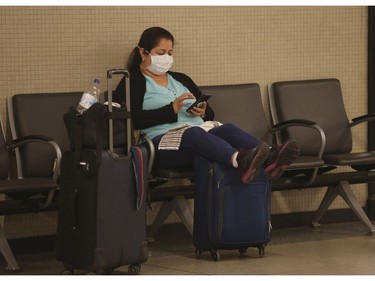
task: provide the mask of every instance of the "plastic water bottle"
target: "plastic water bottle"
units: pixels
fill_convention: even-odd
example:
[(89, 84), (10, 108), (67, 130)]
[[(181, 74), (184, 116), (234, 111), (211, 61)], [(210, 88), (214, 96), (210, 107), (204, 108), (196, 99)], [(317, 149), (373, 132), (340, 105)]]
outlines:
[(95, 103), (99, 101), (100, 91), (99, 87), (100, 81), (99, 79), (95, 79), (88, 90), (84, 92), (79, 103), (77, 107), (78, 114), (82, 114)]

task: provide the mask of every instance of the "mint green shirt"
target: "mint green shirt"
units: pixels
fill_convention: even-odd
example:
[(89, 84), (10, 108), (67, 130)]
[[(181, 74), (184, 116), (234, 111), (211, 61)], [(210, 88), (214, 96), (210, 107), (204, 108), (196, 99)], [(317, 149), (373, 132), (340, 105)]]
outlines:
[[(159, 108), (171, 103), (178, 97), (185, 93), (188, 93), (189, 91), (185, 86), (173, 78), (171, 75), (167, 74), (168, 76), (168, 83), (167, 88), (157, 84), (151, 77), (145, 75), (146, 81), (146, 92), (144, 97), (143, 106), (143, 110), (150, 110)], [(194, 116), (186, 112), (186, 110), (196, 99), (192, 99), (190, 100), (185, 100), (185, 104), (178, 113), (178, 121), (173, 123), (166, 123), (153, 126), (142, 130), (151, 139), (159, 135), (164, 134), (169, 130), (175, 128), (188, 124), (192, 126), (201, 126), (204, 122), (202, 118), (198, 116)]]

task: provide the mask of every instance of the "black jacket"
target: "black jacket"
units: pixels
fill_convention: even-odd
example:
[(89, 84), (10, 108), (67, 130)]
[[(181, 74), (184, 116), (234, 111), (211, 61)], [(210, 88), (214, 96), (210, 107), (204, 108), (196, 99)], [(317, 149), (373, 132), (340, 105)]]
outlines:
[[(146, 91), (146, 80), (143, 74), (139, 71), (136, 72), (130, 73), (131, 113), (133, 121), (134, 129), (143, 129), (160, 124), (177, 122), (177, 115), (174, 111), (172, 102), (169, 104), (157, 109), (149, 110), (142, 110), (144, 96)], [(190, 77), (182, 73), (168, 71), (168, 73), (175, 79), (181, 83), (197, 98), (202, 95), (198, 87)], [(125, 78), (123, 78), (118, 85), (113, 94), (113, 101), (123, 104), (125, 103)], [(214, 119), (214, 111), (207, 105), (206, 112), (205, 121), (212, 120)]]

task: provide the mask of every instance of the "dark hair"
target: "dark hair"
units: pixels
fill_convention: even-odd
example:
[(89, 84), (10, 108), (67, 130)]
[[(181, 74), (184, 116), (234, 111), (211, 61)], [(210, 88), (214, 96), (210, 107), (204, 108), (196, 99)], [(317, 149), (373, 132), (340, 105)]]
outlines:
[(139, 66), (142, 61), (142, 59), (139, 53), (139, 48), (144, 48), (148, 52), (149, 52), (158, 45), (161, 39), (171, 40), (174, 45), (174, 38), (172, 34), (164, 28), (158, 27), (152, 27), (145, 30), (142, 34), (139, 41), (138, 46), (133, 49), (129, 56), (127, 64), (127, 69), (130, 71), (134, 71), (139, 70)]

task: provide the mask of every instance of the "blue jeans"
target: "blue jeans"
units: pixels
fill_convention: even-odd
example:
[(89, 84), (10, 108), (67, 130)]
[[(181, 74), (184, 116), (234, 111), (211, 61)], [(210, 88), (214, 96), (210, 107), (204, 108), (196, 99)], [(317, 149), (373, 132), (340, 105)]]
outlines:
[(157, 147), (163, 135), (156, 136), (153, 140), (156, 150), (156, 156), (155, 167), (160, 168), (185, 168), (193, 166), (194, 158), (196, 154), (203, 156), (208, 159), (215, 162), (219, 162), (230, 165), (232, 155), (241, 148), (252, 148), (256, 146), (260, 143), (260, 140), (254, 136), (247, 133), (233, 124), (228, 123), (212, 129), (207, 132), (199, 127), (191, 127), (184, 131), (183, 133), (179, 150), (158, 150)]

